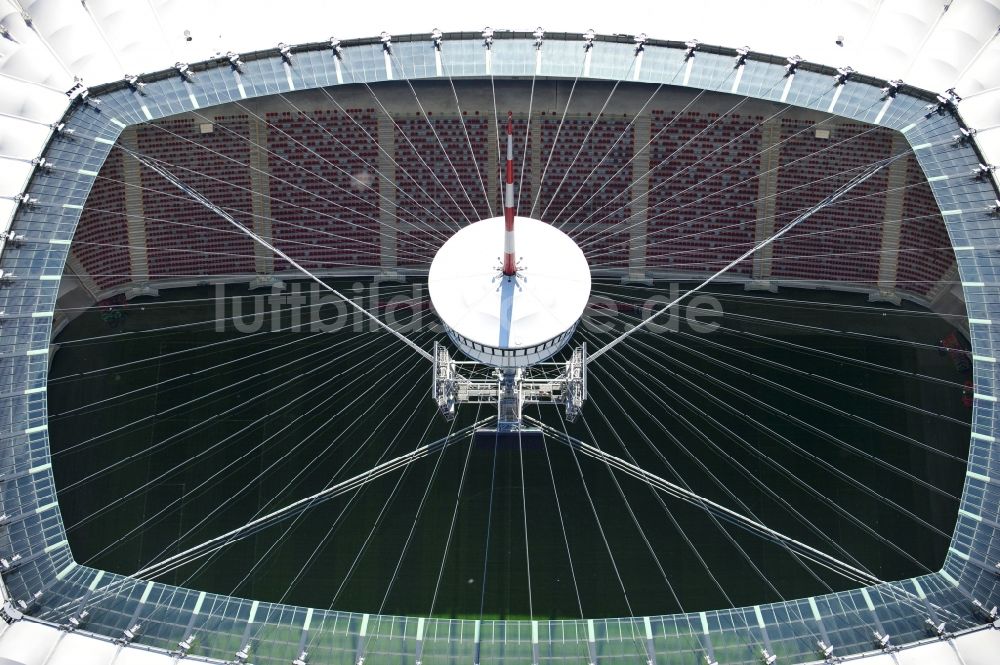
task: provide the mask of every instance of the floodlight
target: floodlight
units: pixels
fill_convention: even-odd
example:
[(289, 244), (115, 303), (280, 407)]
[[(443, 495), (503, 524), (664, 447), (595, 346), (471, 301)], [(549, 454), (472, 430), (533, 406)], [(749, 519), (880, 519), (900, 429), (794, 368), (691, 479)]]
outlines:
[(186, 656), (193, 647), (193, 644), (196, 639), (196, 635), (193, 634), (178, 642), (178, 650), (175, 653), (182, 658)]
[(984, 619), (988, 623), (992, 623), (1000, 619), (1000, 611), (997, 606), (992, 607), (992, 609), (987, 610), (979, 600), (973, 600), (973, 614), (978, 617)]
[(844, 85), (847, 81), (855, 72), (853, 68), (849, 66), (837, 68), (837, 73), (835, 76), (835, 86)]
[(130, 74), (126, 74), (124, 78), (125, 82), (136, 92), (143, 93), (146, 84), (139, 80), (138, 76)]
[(946, 627), (944, 622), (936, 623), (930, 618), (926, 618), (924, 624), (928, 632), (935, 635), (940, 638), (945, 636), (946, 632)]
[(80, 614), (69, 617), (67, 624), (64, 626), (64, 630), (71, 631), (79, 629), (86, 621), (89, 616), (89, 612), (85, 610), (80, 613)]
[(22, 558), (20, 554), (15, 554), (9, 559), (5, 558), (0, 558), (0, 568), (2, 568), (4, 572), (9, 572), (13, 571), (16, 567), (17, 562)]
[[(14, 196), (14, 201), (27, 208), (32, 208), (38, 204), (38, 199), (33, 197), (28, 192), (24, 192)], [(8, 517), (6, 514), (0, 517), (0, 522), (3, 522)]]
[(124, 630), (122, 636), (117, 640), (119, 644), (124, 645), (130, 644), (138, 637), (142, 627), (141, 623), (137, 623), (132, 626)]
[(959, 146), (965, 146), (970, 144), (977, 131), (971, 128), (961, 127), (960, 126), (959, 133), (952, 136), (954, 143)]
[(540, 49), (542, 45), (545, 33), (543, 27), (537, 27), (533, 33), (532, 33), (535, 40), (534, 44), (536, 49)]
[(975, 179), (981, 181), (986, 179), (997, 167), (990, 164), (979, 163), (977, 167), (973, 170), (972, 175)]
[(225, 55), (233, 69), (240, 73), (244, 73), (244, 64), (241, 59), (240, 55), (232, 51), (230, 51)]
[(895, 97), (901, 87), (905, 83), (900, 79), (889, 80), (887, 85), (881, 89), (883, 94), (883, 99)]
[(691, 39), (685, 42), (686, 51), (685, 49), (684, 61), (686, 61), (694, 56), (697, 49), (700, 43), (697, 39)]

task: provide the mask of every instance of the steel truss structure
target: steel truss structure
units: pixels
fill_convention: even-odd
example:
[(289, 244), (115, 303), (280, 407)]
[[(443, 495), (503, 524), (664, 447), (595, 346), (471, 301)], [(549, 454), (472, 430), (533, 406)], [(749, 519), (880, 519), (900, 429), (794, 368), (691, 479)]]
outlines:
[(431, 394), (442, 416), (449, 420), (454, 417), (459, 406), (463, 404), (489, 404), (498, 407), (497, 426), (499, 431), (512, 432), (522, 429), (522, 412), (525, 404), (552, 405), (563, 407), (566, 421), (575, 422), (586, 399), (586, 343), (574, 349), (569, 360), (564, 363), (545, 362), (514, 370), (491, 367), (475, 361), (455, 361), (445, 346), (435, 341)]

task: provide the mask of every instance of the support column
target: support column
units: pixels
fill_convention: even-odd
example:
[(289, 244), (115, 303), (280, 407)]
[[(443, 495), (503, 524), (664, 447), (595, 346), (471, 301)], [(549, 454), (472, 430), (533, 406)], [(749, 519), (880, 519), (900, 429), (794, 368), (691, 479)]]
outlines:
[[(889, 165), (888, 172), (880, 251), (879, 255), (878, 288), (868, 296), (870, 301), (900, 303), (900, 297), (896, 292), (901, 228), (908, 164), (908, 160), (900, 159)], [(899, 154), (909, 146), (902, 134), (895, 133), (892, 142), (892, 154)]]
[[(486, 186), (494, 216), (502, 216), (503, 208), (503, 195), (499, 185), (500, 181), (499, 177), (501, 166), (500, 155), (498, 145), (501, 136), (499, 124), (500, 120), (498, 116), (495, 122), (489, 123), (490, 129), (488, 133), (487, 147)], [(517, 138), (516, 134), (514, 152), (516, 164), (523, 148), (519, 152), (517, 144)], [(519, 169), (516, 165), (515, 170), (515, 179)]]
[(396, 216), (396, 189), (387, 183), (396, 183), (396, 166), (390, 157), (396, 155), (394, 125), (391, 118), (378, 115), (378, 136), (379, 144), (383, 149), (378, 152), (378, 167), (380, 176), (378, 182), (379, 191), (385, 198), (380, 197), (379, 210), (380, 242), (380, 266), (384, 276), (395, 275), (398, 262), (397, 256), (398, 238), (398, 220)]
[[(774, 235), (778, 169), (780, 162), (780, 147), (781, 124), (779, 119), (770, 119), (762, 125), (760, 150), (761, 152), (756, 211), (755, 243), (759, 244)], [(753, 266), (752, 279), (744, 285), (746, 290), (758, 290), (777, 291), (777, 287), (771, 281), (773, 262), (773, 244), (769, 244), (756, 252), (753, 257)]]
[(949, 315), (954, 315), (950, 320), (953, 325), (963, 331), (968, 338), (971, 334), (970, 329), (970, 320), (966, 317), (967, 308), (957, 264), (953, 262), (949, 269), (940, 277), (939, 282), (927, 293), (928, 308), (940, 316)]
[(67, 256), (66, 267), (79, 281), (86, 291), (93, 297), (95, 302), (98, 300), (98, 296), (100, 289), (78, 258), (72, 248), (70, 252)]
[(635, 119), (633, 126), (633, 146), (634, 156), (631, 169), (634, 176), (632, 214), (629, 220), (629, 252), (627, 282), (645, 282), (647, 278), (646, 274), (648, 213), (648, 175), (650, 160), (648, 145), (651, 133), (651, 117), (647, 112)]
[[(529, 152), (530, 168), (531, 196), (528, 202), (521, 198), (519, 214), (526, 216), (530, 215), (532, 205), (539, 192), (541, 184), (541, 172), (544, 166), (541, 130), (542, 115), (536, 111), (531, 120), (530, 134), (531, 138), (531, 148)], [(539, 207), (543, 204), (539, 199)]]
[[(936, 312), (948, 311), (943, 306), (943, 298), (950, 292), (957, 288), (958, 293), (961, 293), (961, 278), (958, 269), (957, 263), (953, 263), (949, 269), (942, 275), (939, 282), (930, 290), (926, 296), (929, 303), (929, 308)], [(961, 327), (969, 325), (967, 319), (955, 319), (959, 323), (955, 323)], [(952, 313), (958, 314), (962, 313), (960, 308)]]
[[(125, 207), (130, 266), (132, 284), (125, 292), (126, 297), (130, 299), (134, 297), (146, 295), (158, 295), (158, 291), (150, 285), (148, 254), (144, 209), (142, 195), (141, 166), (138, 160), (126, 157), (123, 161), (122, 178), (125, 184)], [(135, 126), (129, 126), (124, 129), (119, 140), (128, 150), (137, 151), (137, 131)]]
[[(58, 335), (67, 325), (87, 308), (98, 302), (99, 298), (99, 287), (83, 266), (71, 247), (63, 271), (63, 280), (60, 285), (60, 291), (57, 307), (52, 318), (50, 339), (55, 339)], [(67, 289), (68, 279), (75, 280), (79, 287), (79, 294), (76, 289)], [(53, 357), (50, 353), (50, 362)]]
[[(260, 118), (250, 114), (248, 121), (250, 144), (249, 156), (251, 187), (251, 210), (253, 217), (253, 231), (270, 244), (273, 236), (272, 228), (269, 181), (269, 167), (268, 154), (265, 148), (268, 142), (268, 132), (266, 123)], [(256, 276), (250, 283), (250, 289), (280, 286), (281, 282), (274, 276), (274, 254), (259, 243), (254, 242), (254, 267)]]

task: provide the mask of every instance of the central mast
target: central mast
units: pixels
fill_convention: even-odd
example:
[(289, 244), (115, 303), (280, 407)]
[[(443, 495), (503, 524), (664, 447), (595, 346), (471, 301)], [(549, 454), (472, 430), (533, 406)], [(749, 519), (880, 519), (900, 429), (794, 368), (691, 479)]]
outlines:
[[(463, 226), (436, 252), (428, 274), (428, 287), (433, 306), (451, 342), (468, 360), (454, 360), (445, 345), (435, 343), (433, 396), (442, 415), (451, 420), (461, 404), (492, 403), (498, 408), (494, 435), (516, 433), (519, 445), (524, 434), (538, 431), (522, 426), (523, 404), (556, 404), (564, 407), (566, 421), (575, 419), (586, 397), (586, 349), (582, 345), (561, 362), (547, 362), (568, 344), (586, 307), (591, 289), (590, 270), (582, 250), (566, 233), (542, 221), (515, 215), (514, 181), (513, 112), (507, 112), (507, 148), (503, 198), (504, 217), (492, 217)], [(498, 266), (495, 246), (503, 235), (503, 260)], [(515, 255), (514, 230), (517, 223), (520, 236), (520, 255)], [(529, 280), (527, 266), (533, 267)]]
[(514, 255), (514, 217), (515, 219), (513, 180), (513, 133), (512, 112), (509, 110), (507, 126), (507, 149), (504, 212), (505, 225), (503, 271), (504, 276), (514, 276), (517, 271), (517, 267)]

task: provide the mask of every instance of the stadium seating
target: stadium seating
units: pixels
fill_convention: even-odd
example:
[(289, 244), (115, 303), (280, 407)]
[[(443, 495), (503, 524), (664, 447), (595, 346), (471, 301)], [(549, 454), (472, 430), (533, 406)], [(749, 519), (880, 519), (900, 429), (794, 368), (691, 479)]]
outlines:
[[(853, 190), (850, 194), (835, 205), (816, 213), (774, 245), (773, 275), (780, 279), (804, 279), (872, 285), (877, 281), (888, 172), (883, 170)], [(892, 133), (888, 130), (847, 123), (822, 126), (831, 130), (829, 138), (818, 138), (812, 122), (785, 119), (782, 123), (782, 146), (777, 186), (776, 229), (790, 222), (859, 173), (859, 169), (891, 154)]]
[(560, 115), (542, 113), (541, 121), (541, 149), (539, 165), (543, 172), (539, 202), (536, 212), (540, 219), (563, 227), (603, 267), (622, 267), (627, 264), (629, 235), (626, 227), (630, 220), (632, 194), (626, 189), (632, 181), (632, 167), (630, 163), (634, 150), (634, 132), (628, 118), (592, 117), (562, 119)]
[[(161, 177), (148, 169), (141, 172), (150, 277), (155, 280), (173, 277), (188, 278), (206, 275), (246, 274), (254, 271), (254, 242), (210, 210), (186, 197)], [(216, 204), (229, 212), (241, 224), (252, 226), (250, 155), (249, 144), (232, 135), (249, 136), (247, 117), (216, 117), (211, 131), (203, 132), (207, 123), (190, 119), (173, 119), (139, 127), (137, 134), (139, 151), (155, 159), (164, 160), (172, 172)]]
[[(487, 115), (468, 111), (462, 117), (430, 115), (426, 118), (420, 115), (395, 119), (394, 131), (398, 214), (401, 224), (399, 238), (400, 253), (398, 258), (401, 265), (429, 264), (435, 247), (440, 245), (442, 234), (446, 237), (461, 225), (489, 217), (489, 209), (483, 190), (488, 190), (488, 143), (491, 139)], [(490, 201), (495, 215), (501, 214), (497, 196), (492, 196)], [(457, 181), (456, 188), (448, 185)]]
[[(714, 113), (689, 112), (682, 115), (654, 109), (651, 127), (650, 167), (647, 265), (654, 268), (699, 272), (718, 269), (747, 249), (754, 239), (760, 160), (757, 154), (760, 149), (761, 135), (757, 124), (764, 118), (730, 114), (722, 117)], [(753, 263), (746, 261), (732, 269), (739, 273), (750, 273)]]
[[(380, 242), (378, 227), (379, 193), (385, 185), (378, 177), (379, 152), (377, 143), (378, 129), (374, 109), (316, 110), (305, 117), (295, 112), (268, 113), (267, 137), (270, 204), (273, 238), (279, 248), (308, 269), (316, 271), (342, 269), (348, 266), (379, 266)], [(282, 271), (290, 268), (286, 261), (275, 259), (275, 270)]]
[[(382, 124), (375, 108), (267, 113), (255, 138), (267, 142), (257, 161), (268, 171), (265, 209), (277, 247), (314, 272), (381, 266), (381, 218), (398, 218), (396, 263), (404, 268), (427, 265), (442, 240), (464, 223), (488, 217), (487, 192), (494, 216), (500, 214), (503, 144), (491, 147), (491, 111), (396, 117)], [(718, 269), (753, 245), (759, 206), (762, 116), (658, 110), (650, 112), (646, 265), (651, 269), (698, 273)], [(631, 186), (646, 170), (644, 155), (634, 163), (637, 133), (629, 117), (570, 116), (540, 111), (530, 132), (523, 119), (515, 123), (516, 160), (515, 189), (519, 215), (534, 215), (562, 227), (584, 247), (596, 269), (621, 269), (628, 265), (631, 228), (642, 222), (641, 187)], [(847, 199), (814, 215), (774, 245), (771, 273), (775, 280), (834, 282), (873, 287), (878, 278), (888, 173), (884, 170), (853, 191)], [(143, 169), (142, 182), (151, 279), (254, 273), (254, 245), (219, 217), (180, 194), (155, 174)], [(869, 164), (891, 154), (892, 133), (852, 122), (817, 126), (805, 119), (780, 119), (780, 148), (774, 198), (775, 230), (781, 228)], [(243, 223), (252, 224), (250, 151), (250, 130), (249, 116), (217, 117), (213, 126), (190, 119), (175, 119), (138, 128), (139, 150), (172, 165), (175, 172)], [(113, 152), (93, 190), (78, 231), (74, 252), (101, 289), (131, 282), (121, 156)], [(923, 175), (913, 158), (908, 162), (901, 223), (898, 289), (925, 297), (954, 262), (944, 225)], [(395, 170), (395, 187), (379, 176), (379, 168)], [(737, 274), (750, 275), (751, 259), (732, 269)], [(291, 265), (276, 257), (274, 270), (287, 271)], [(383, 211), (384, 200), (392, 198), (397, 207)], [(391, 146), (389, 155), (381, 153), (378, 141)]]
[(125, 185), (122, 180), (123, 154), (119, 151), (112, 151), (100, 172), (102, 177), (95, 181), (75, 234), (73, 252), (99, 288), (106, 289), (131, 280), (131, 267), (129, 255), (127, 224), (125, 214)]
[(955, 262), (953, 250), (937, 204), (916, 160), (910, 157), (907, 163), (907, 176), (900, 235), (900, 249), (897, 280), (902, 290), (923, 294), (930, 292)]

